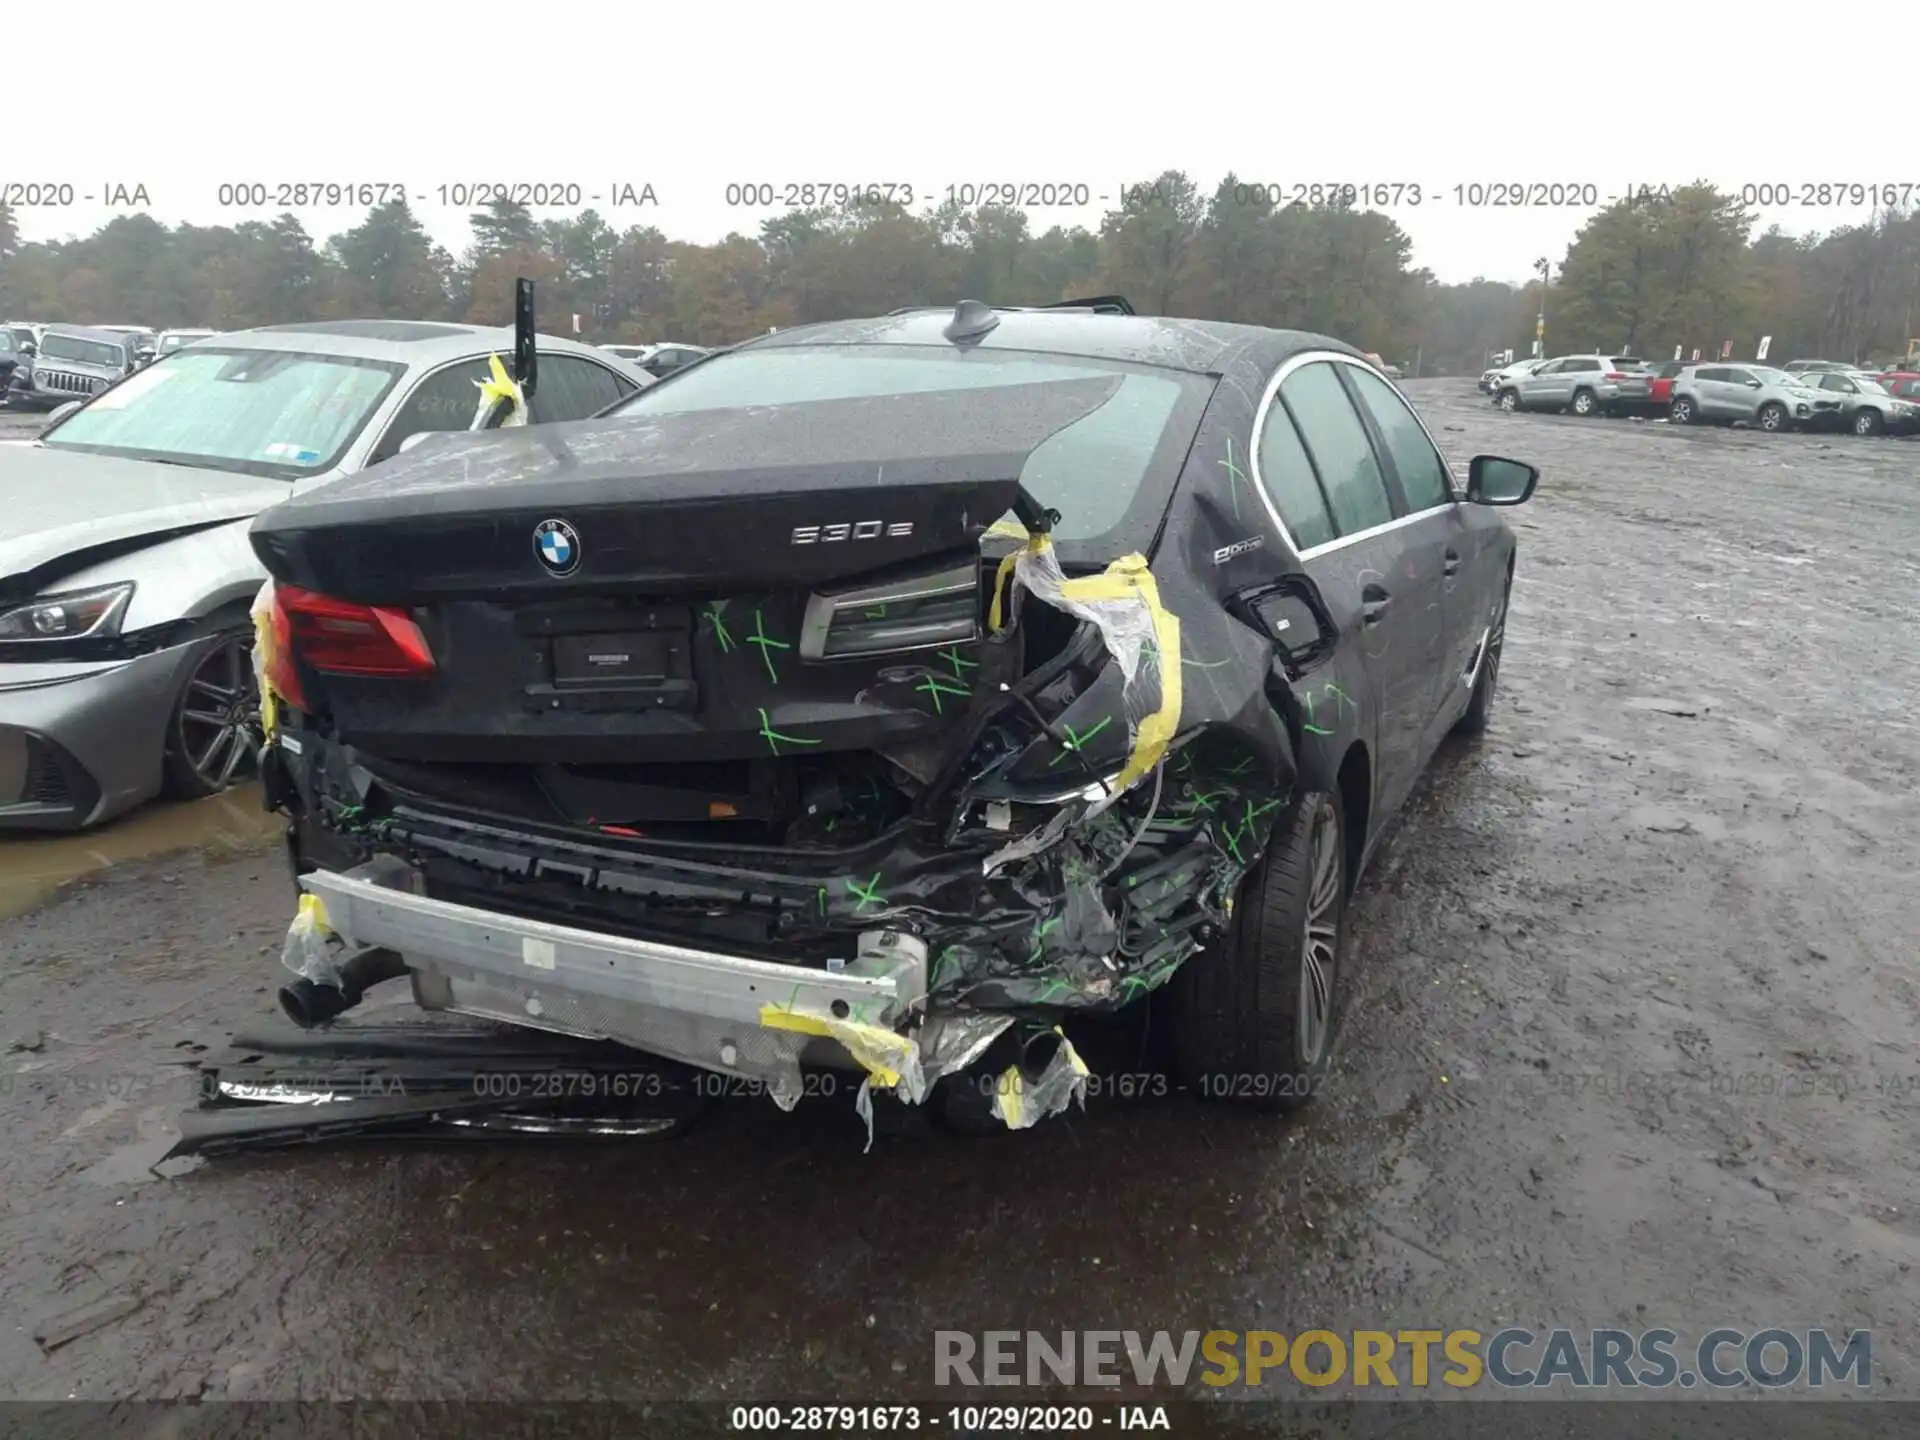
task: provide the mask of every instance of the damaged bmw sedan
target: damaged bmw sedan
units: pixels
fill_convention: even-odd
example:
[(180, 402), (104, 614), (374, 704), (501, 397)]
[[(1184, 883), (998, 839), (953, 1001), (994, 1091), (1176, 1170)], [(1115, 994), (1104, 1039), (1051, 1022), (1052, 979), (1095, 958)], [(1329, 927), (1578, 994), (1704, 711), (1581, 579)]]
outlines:
[(714, 357), (583, 422), (430, 440), (364, 479), (350, 476), (274, 507), (255, 520), (251, 543), (273, 579), (257, 610), (268, 713), (268, 802), (284, 811), (300, 899), (282, 1004), (307, 1026), (341, 1015), (376, 980), (407, 976), (419, 1006), (600, 1040), (759, 1083), (790, 1106), (814, 1064), (866, 1071), (863, 1087), (920, 1102), (943, 1077), (992, 1072), (998, 1119), (1017, 1128), (1068, 1103), (1088, 1071), (1059, 1027), (1067, 1017), (1158, 1005), (1180, 1079), (1211, 1096), (1282, 1107), (1310, 1098), (1328, 1062), (1347, 899), (1378, 838), (1447, 732), (1485, 726), (1498, 673), (1516, 544), (1491, 507), (1526, 501), (1538, 472), (1516, 461), (1478, 456), (1460, 487), (1415, 412), (1359, 350), (1320, 336), (1223, 323), (962, 305), (781, 331)]

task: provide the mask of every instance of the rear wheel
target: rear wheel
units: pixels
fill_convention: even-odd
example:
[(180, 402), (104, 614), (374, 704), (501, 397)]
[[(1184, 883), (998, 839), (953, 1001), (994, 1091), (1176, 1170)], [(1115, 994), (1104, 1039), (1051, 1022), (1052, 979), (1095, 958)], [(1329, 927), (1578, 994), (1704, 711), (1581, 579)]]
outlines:
[(1757, 415), (1758, 428), (1764, 431), (1777, 432), (1786, 428), (1788, 416), (1785, 407), (1777, 402), (1769, 402), (1761, 407)]
[(1519, 396), (1517, 391), (1509, 388), (1501, 390), (1496, 398), (1496, 404), (1504, 411), (1511, 413), (1517, 411), (1519, 407)]
[(1277, 826), (1264, 856), (1244, 880), (1226, 935), (1182, 966), (1163, 995), (1173, 1067), (1178, 1079), (1205, 1097), (1268, 1110), (1290, 1110), (1308, 1103), (1318, 1092), (1329, 1062), (1347, 893), (1345, 840), (1338, 799), (1321, 791), (1300, 795)]
[(256, 764), (260, 746), (258, 690), (252, 663), (252, 639), (245, 631), (221, 636), (196, 662), (174, 705), (168, 723), (164, 770), (165, 792), (178, 798), (197, 798), (224, 791), (249, 776)]
[(1590, 417), (1598, 413), (1600, 407), (1596, 396), (1591, 390), (1581, 389), (1575, 393), (1572, 403), (1573, 414), (1583, 417)]
[(1698, 413), (1691, 397), (1675, 397), (1670, 404), (1669, 415), (1672, 423), (1685, 425), (1698, 423)]
[(1878, 434), (1883, 427), (1883, 421), (1878, 411), (1864, 407), (1854, 415), (1851, 424), (1852, 433), (1859, 436), (1870, 436)]

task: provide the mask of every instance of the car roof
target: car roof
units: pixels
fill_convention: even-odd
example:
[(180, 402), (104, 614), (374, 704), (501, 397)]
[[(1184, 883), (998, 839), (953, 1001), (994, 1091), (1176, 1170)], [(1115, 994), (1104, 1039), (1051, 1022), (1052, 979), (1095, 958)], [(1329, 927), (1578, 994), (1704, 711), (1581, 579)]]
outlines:
[[(1324, 335), (1218, 321), (1060, 310), (998, 310), (998, 324), (977, 339), (968, 338), (967, 348), (1037, 352), (1148, 365), (1200, 374), (1220, 374), (1235, 357), (1254, 347), (1276, 347), (1283, 354), (1324, 348), (1360, 356), (1352, 346)], [(955, 344), (942, 333), (955, 315), (953, 307), (932, 307), (875, 318), (824, 322), (779, 331), (741, 343), (735, 351), (823, 345), (888, 345), (950, 348)]]
[(100, 327), (91, 327), (61, 324), (53, 324), (46, 328), (47, 335), (64, 335), (117, 345), (123, 345), (129, 332)]
[[(398, 320), (339, 320), (277, 325), (221, 333), (224, 342), (251, 348), (314, 352), (417, 366), (437, 364), (489, 349), (505, 358), (513, 353), (516, 332), (509, 326), (488, 327), (468, 324)], [(599, 347), (540, 332), (538, 339), (542, 350), (577, 353), (624, 364), (621, 358)]]

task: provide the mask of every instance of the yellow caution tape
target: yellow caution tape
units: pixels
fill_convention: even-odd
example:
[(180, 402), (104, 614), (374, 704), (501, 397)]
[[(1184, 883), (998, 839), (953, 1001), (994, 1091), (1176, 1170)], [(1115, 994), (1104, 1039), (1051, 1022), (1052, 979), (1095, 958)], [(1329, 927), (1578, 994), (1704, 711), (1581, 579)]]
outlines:
[(480, 414), (484, 415), (491, 414), (493, 406), (502, 400), (511, 400), (515, 413), (524, 411), (525, 401), (519, 385), (507, 370), (498, 354), (490, 356), (490, 379), (475, 381), (481, 392), (483, 405)]
[(314, 928), (315, 933), (322, 934), (328, 933), (332, 929), (323, 900), (317, 895), (310, 893), (303, 893), (299, 901), (296, 919), (296, 924), (303, 920)]
[(255, 633), (255, 664), (259, 679), (260, 709), (264, 741), (271, 743), (277, 730), (277, 698), (268, 679), (275, 656), (273, 627), (270, 610), (256, 608), (253, 616)]
[(1024, 1102), (1023, 1091), (1023, 1080), (1017, 1066), (1009, 1066), (1001, 1077), (998, 1097), (1000, 1117), (1009, 1129), (1020, 1129)]
[(1009, 578), (1022, 554), (1040, 555), (1050, 548), (1051, 542), (1048, 536), (1041, 534), (1028, 537), (1024, 550), (1017, 550), (1002, 558), (996, 572), (988, 620), (990, 632), (999, 633), (1004, 627), (1003, 598)]
[(1079, 602), (1138, 600), (1146, 606), (1153, 624), (1158, 658), (1160, 704), (1154, 713), (1140, 721), (1128, 761), (1113, 785), (1122, 791), (1159, 764), (1177, 731), (1182, 707), (1182, 671), (1178, 617), (1166, 610), (1159, 599), (1156, 582), (1143, 555), (1133, 553), (1114, 561), (1102, 575), (1064, 581), (1061, 587), (1062, 599)]
[(769, 1004), (762, 1007), (758, 1022), (765, 1028), (799, 1033), (832, 1039), (843, 1045), (880, 1088), (892, 1089), (900, 1085), (905, 1071), (915, 1056), (915, 1041), (879, 1025), (839, 1019)]

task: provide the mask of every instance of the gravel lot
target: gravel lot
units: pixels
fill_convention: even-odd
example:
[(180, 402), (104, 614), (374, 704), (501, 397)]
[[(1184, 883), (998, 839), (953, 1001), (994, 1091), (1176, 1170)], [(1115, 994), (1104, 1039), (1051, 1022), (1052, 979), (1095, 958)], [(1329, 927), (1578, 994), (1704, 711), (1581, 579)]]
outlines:
[[(0, 928), (0, 1026), (32, 1048), (1, 1054), (0, 1397), (931, 1399), (935, 1329), (1623, 1326), (1873, 1326), (1876, 1389), (1919, 1399), (1920, 1120), (1915, 675), (1920, 672), (1920, 445), (1497, 414), (1461, 380), (1409, 386), (1454, 457), (1503, 452), (1543, 466), (1541, 492), (1515, 519), (1521, 546), (1500, 702), (1487, 740), (1444, 754), (1355, 901), (1343, 1044), (1325, 1099), (1303, 1118), (1273, 1119), (1208, 1109), (1184, 1097), (1102, 1103), (1048, 1128), (968, 1142), (907, 1126), (863, 1154), (860, 1127), (845, 1105), (731, 1102), (685, 1139), (608, 1148), (349, 1148), (215, 1162), (167, 1180), (148, 1173), (193, 1085), (171, 1063), (269, 1015), (291, 895), (279, 856), (256, 833), (207, 848), (114, 863)], [(117, 1295), (138, 1308), (48, 1354), (29, 1335), (36, 1313)], [(0, 846), (0, 867), (25, 870), (41, 841)]]

